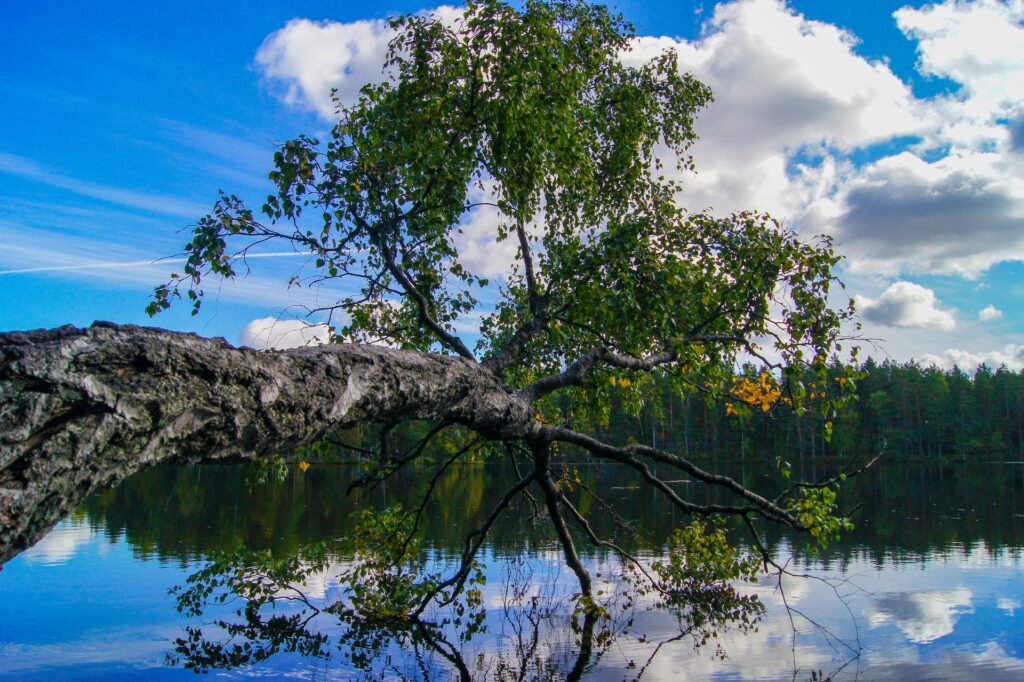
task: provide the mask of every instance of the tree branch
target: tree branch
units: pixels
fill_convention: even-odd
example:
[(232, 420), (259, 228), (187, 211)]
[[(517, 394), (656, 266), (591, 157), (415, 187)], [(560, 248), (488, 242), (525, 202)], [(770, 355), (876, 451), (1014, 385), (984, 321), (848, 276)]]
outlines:
[[(642, 372), (649, 372), (656, 368), (678, 360), (678, 354), (674, 349), (639, 358), (615, 352), (607, 348), (599, 347), (590, 351), (569, 365), (561, 374), (548, 376), (536, 381), (519, 393), (529, 402), (533, 402), (553, 392), (566, 387), (580, 385), (584, 382), (589, 371), (600, 362), (619, 369)], [(743, 342), (742, 337), (718, 335), (697, 335), (685, 339), (680, 343), (685, 344), (728, 341), (735, 342)]]
[(88, 329), (67, 328), (0, 334), (0, 562), (34, 542), (96, 486), (113, 485), (134, 472), (162, 461), (182, 462), (253, 457), (289, 452), (334, 430), (364, 423), (416, 419), (461, 424), (490, 439), (513, 440), (535, 436), (539, 427), (527, 403), (508, 391), (490, 370), (461, 358), (367, 345), (335, 344), (273, 352), (231, 348), (225, 341), (149, 328), (99, 323)]
[[(632, 445), (624, 447), (616, 447), (594, 438), (563, 427), (549, 427), (544, 427), (544, 434), (552, 440), (569, 443), (582, 447), (592, 454), (626, 464), (640, 471), (648, 481), (668, 495), (677, 506), (690, 512), (703, 514), (716, 513), (742, 514), (753, 511), (799, 530), (806, 529), (794, 516), (771, 501), (745, 487), (727, 476), (706, 472), (687, 460), (670, 453), (643, 445)], [(639, 457), (667, 464), (687, 473), (701, 482), (723, 488), (752, 503), (752, 507), (713, 505), (696, 505), (683, 500), (648, 470)]]

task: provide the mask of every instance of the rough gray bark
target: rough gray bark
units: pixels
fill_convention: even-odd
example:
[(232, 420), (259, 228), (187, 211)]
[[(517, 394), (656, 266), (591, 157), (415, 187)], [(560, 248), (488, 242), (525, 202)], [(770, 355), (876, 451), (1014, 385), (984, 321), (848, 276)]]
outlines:
[(191, 462), (283, 452), (321, 437), (329, 429), (374, 421), (408, 418), (450, 420), (495, 438), (530, 438), (539, 427), (526, 400), (509, 392), (487, 368), (466, 359), (373, 346), (335, 345), (271, 352), (232, 348), (226, 341), (150, 328), (98, 323), (85, 330), (69, 326), (54, 329), (0, 334), (0, 564), (40, 538), (94, 488), (115, 483), (138, 470), (161, 461)]

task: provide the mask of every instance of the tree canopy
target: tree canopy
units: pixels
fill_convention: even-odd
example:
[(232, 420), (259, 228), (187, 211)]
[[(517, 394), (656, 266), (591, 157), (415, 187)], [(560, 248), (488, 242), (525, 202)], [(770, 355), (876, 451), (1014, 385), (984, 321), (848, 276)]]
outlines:
[[(622, 62), (634, 29), (604, 7), (578, 2), (530, 2), (521, 11), (499, 2), (472, 3), (462, 19), (449, 25), (429, 15), (398, 17), (382, 83), (366, 85), (355, 104), (338, 103), (338, 120), (326, 142), (303, 136), (282, 144), (269, 178), (277, 185), (258, 215), (233, 196), (225, 196), (195, 228), (184, 273), (157, 289), (150, 313), (166, 308), (184, 287), (198, 310), (207, 275), (233, 276), (245, 242), (283, 241), (316, 257), (317, 280), (339, 280), (356, 291), (327, 310), (344, 313), (335, 325), (338, 341), (378, 341), (421, 350), (438, 350), (485, 362), (517, 388), (558, 372), (598, 349), (606, 355), (592, 365), (630, 365), (632, 360), (699, 371), (733, 364), (738, 352), (770, 348), (783, 362), (794, 363), (832, 353), (842, 314), (827, 307), (835, 256), (827, 238), (806, 244), (764, 214), (742, 213), (722, 218), (678, 207), (679, 171), (694, 167), (687, 150), (695, 138), (694, 117), (712, 99), (708, 88), (680, 70), (675, 52), (667, 51), (637, 69)], [(462, 226), (482, 205), (497, 208), (492, 237), (518, 244), (518, 260), (498, 287), (498, 304), (483, 309), (477, 297), (490, 282), (468, 265), (457, 247)], [(458, 318), (482, 311), (481, 341), (471, 350), (454, 329)]]

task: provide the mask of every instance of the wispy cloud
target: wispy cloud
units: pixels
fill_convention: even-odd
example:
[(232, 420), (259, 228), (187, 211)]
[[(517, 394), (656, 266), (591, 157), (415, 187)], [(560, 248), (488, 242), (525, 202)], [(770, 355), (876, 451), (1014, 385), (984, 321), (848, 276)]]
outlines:
[(80, 180), (47, 170), (32, 160), (16, 155), (0, 152), (0, 172), (20, 177), (88, 197), (118, 205), (149, 212), (193, 219), (203, 214), (206, 210), (205, 206), (170, 197), (123, 189)]
[[(16, 239), (6, 240), (0, 231), (0, 261), (6, 268), (0, 271), (0, 279), (8, 281), (21, 275), (48, 275), (54, 278), (69, 278), (112, 286), (150, 291), (156, 283), (166, 281), (168, 273), (185, 261), (185, 257), (146, 258), (146, 253), (135, 249), (86, 238), (64, 237), (62, 251), (56, 253), (41, 231), (27, 229)], [(327, 285), (289, 286), (288, 282), (292, 275), (301, 273), (305, 261), (314, 257), (309, 254), (290, 251), (251, 253), (245, 259), (265, 259), (264, 267), (259, 267), (259, 274), (248, 274), (240, 262), (235, 266), (240, 275), (230, 280), (215, 278), (204, 280), (208, 308), (220, 302), (294, 310), (298, 314), (334, 304), (349, 293), (347, 289)]]
[[(68, 271), (83, 270), (97, 270), (131, 268), (151, 266), (160, 266), (186, 262), (187, 258), (183, 257), (166, 258), (143, 260), (97, 262), (39, 266), (4, 270), (0, 270), (0, 276), (20, 274)], [(287, 252), (248, 254), (245, 259), (293, 257), (310, 257), (309, 253)]]

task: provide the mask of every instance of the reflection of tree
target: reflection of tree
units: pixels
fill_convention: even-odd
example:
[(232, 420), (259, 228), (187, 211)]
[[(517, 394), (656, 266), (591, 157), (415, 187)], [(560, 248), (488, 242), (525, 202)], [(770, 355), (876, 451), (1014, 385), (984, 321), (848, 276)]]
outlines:
[[(677, 618), (678, 632), (660, 642), (650, 641), (648, 658), (628, 663), (638, 680), (665, 644), (689, 638), (695, 648), (703, 647), (721, 631), (736, 626), (743, 632), (755, 627), (764, 609), (756, 596), (744, 594), (701, 568), (699, 575), (692, 571), (676, 590), (639, 589), (629, 575), (617, 575), (615, 589), (595, 608), (574, 608), (556, 574), (539, 575), (525, 552), (501, 558), (501, 584), (497, 589), (492, 619), (481, 596), (482, 580), (478, 574), (463, 595), (412, 616), (407, 613), (408, 599), (425, 590), (436, 568), (413, 547), (398, 557), (365, 552), (367, 540), (379, 543), (402, 513), (390, 511), (370, 522), (365, 515), (356, 534), (337, 543), (312, 545), (291, 556), (275, 559), (270, 552), (245, 550), (220, 554), (175, 591), (180, 611), (190, 616), (213, 616), (212, 623), (186, 627), (169, 661), (202, 672), (217, 668), (235, 668), (257, 663), (281, 652), (323, 659), (341, 658), (368, 678), (437, 679), (581, 679), (621, 636), (628, 634), (637, 608), (670, 608)], [(650, 569), (661, 577), (687, 570), (678, 552), (670, 552), (666, 561)], [(467, 644), (490, 627), (497, 649), (473, 655)], [(338, 587), (338, 592), (309, 585), (325, 580)]]
[[(356, 508), (379, 509), (396, 503), (411, 504), (421, 497), (431, 469), (416, 465), (398, 472), (376, 489), (358, 488), (343, 496), (335, 492), (347, 488), (359, 471), (349, 466), (314, 466), (304, 473), (295, 470), (284, 482), (272, 480), (257, 485), (247, 480), (245, 466), (206, 465), (199, 467), (157, 466), (89, 498), (81, 509), (91, 524), (115, 538), (124, 538), (139, 553), (176, 561), (191, 561), (215, 551), (228, 551), (243, 543), (284, 555), (315, 539), (343, 535), (349, 514)], [(961, 554), (982, 543), (992, 553), (1022, 544), (1021, 526), (1013, 521), (1024, 495), (1019, 467), (996, 465), (898, 465), (881, 466), (846, 482), (847, 499), (864, 502), (859, 525), (818, 557), (827, 569), (861, 560), (881, 565), (936, 553)], [(601, 537), (614, 537), (617, 544), (633, 552), (659, 552), (683, 517), (666, 501), (638, 487), (635, 474), (621, 465), (569, 465), (579, 478), (565, 494)], [(487, 510), (466, 508), (467, 490), (483, 501), (518, 480), (511, 463), (489, 463), (451, 466), (438, 482), (436, 499), (459, 504), (430, 504), (420, 523), (425, 543), (431, 550), (447, 555), (461, 550), (461, 528), (478, 526)], [(509, 553), (550, 541), (542, 526), (508, 515), (497, 522), (489, 546)], [(780, 547), (803, 546), (800, 536), (767, 524), (760, 529), (765, 544), (774, 554)], [(769, 463), (746, 463), (743, 481), (778, 474)], [(608, 547), (592, 548), (580, 533), (579, 551), (587, 558), (605, 556)], [(615, 507), (608, 510), (586, 491), (601, 492)], [(978, 504), (978, 500), (1001, 500), (1000, 505)]]

